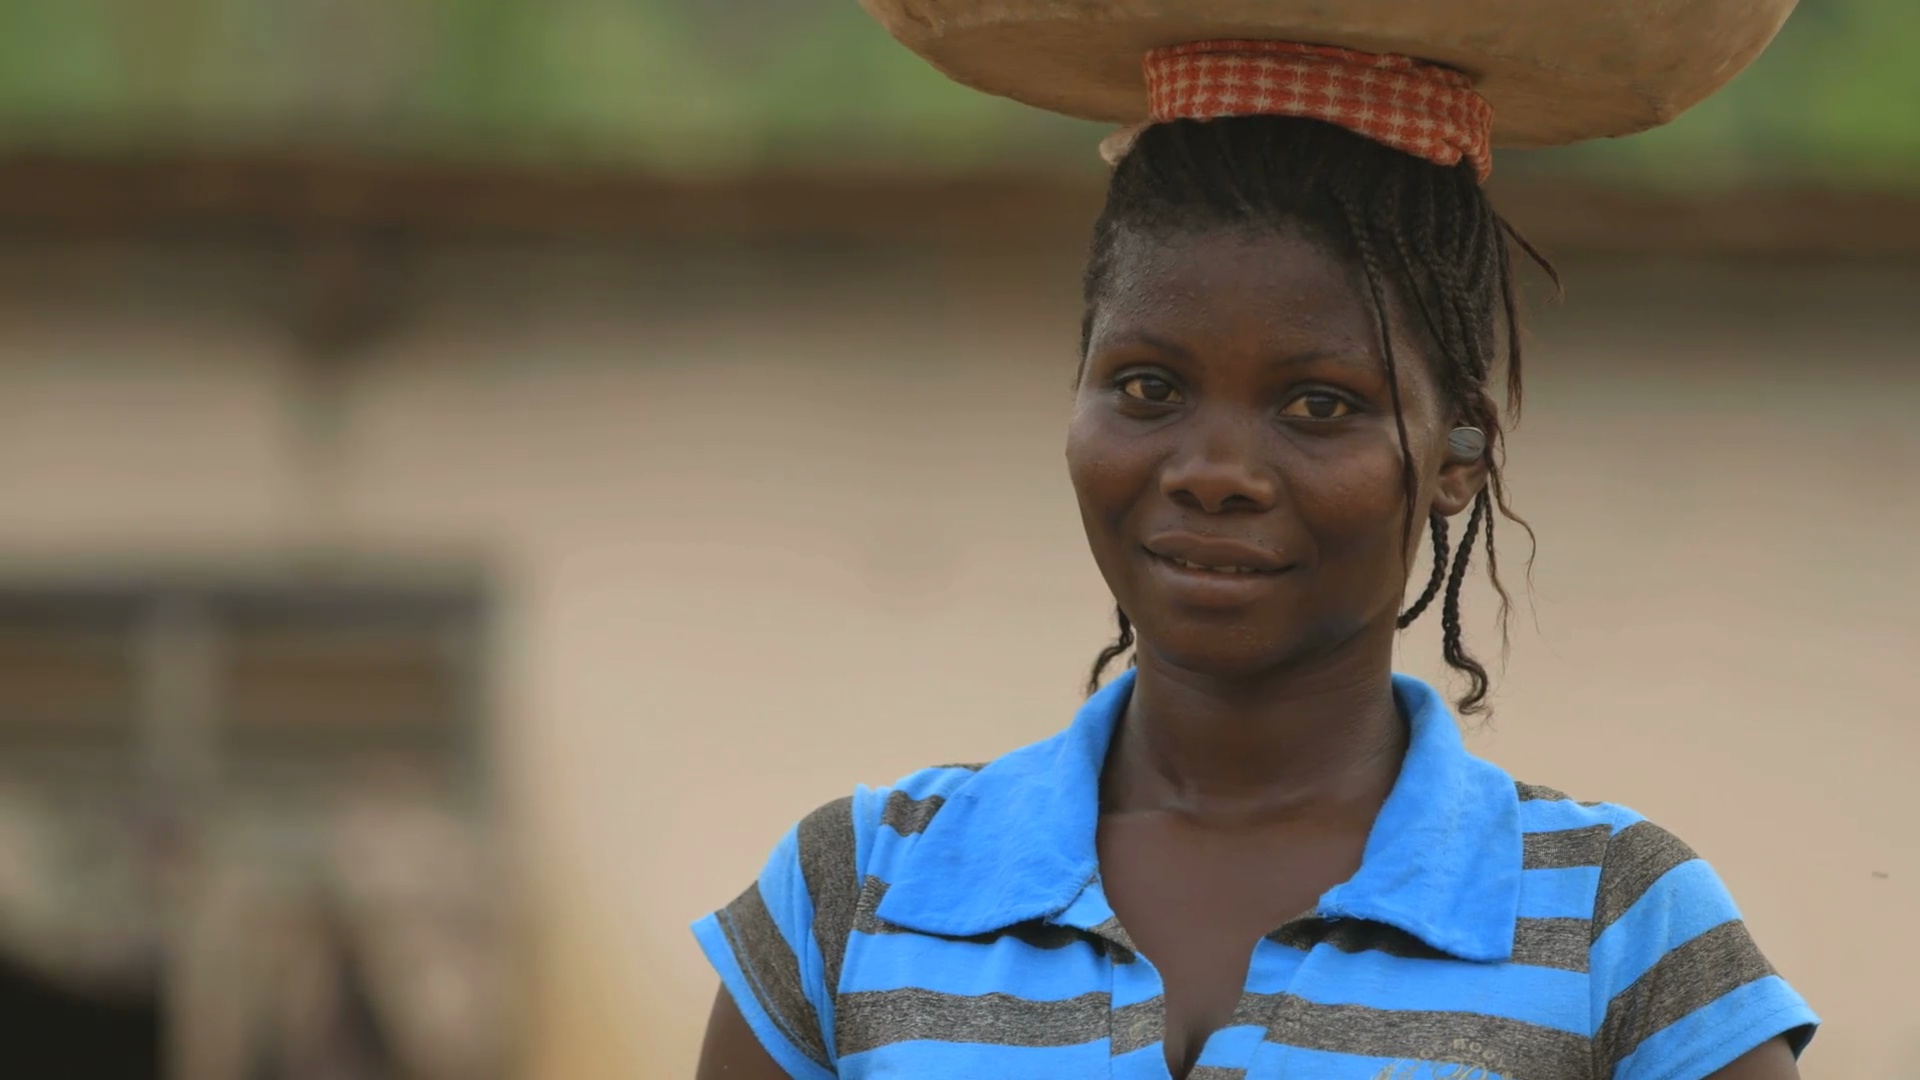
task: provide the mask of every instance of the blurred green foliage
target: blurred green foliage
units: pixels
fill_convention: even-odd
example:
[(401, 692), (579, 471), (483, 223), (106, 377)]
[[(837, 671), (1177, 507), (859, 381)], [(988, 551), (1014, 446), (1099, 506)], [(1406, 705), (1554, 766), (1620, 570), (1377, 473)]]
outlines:
[[(667, 172), (731, 171), (772, 166), (896, 169), (1093, 169), (1099, 130), (956, 87), (893, 42), (849, 0), (64, 0), (0, 6), (0, 142), (94, 152), (291, 146), (471, 159), (641, 166)], [(1501, 168), (1522, 172), (1571, 171), (1668, 184), (1825, 180), (1920, 184), (1920, 0), (1806, 0), (1774, 47), (1724, 92), (1665, 129), (1635, 138), (1546, 153), (1506, 155)]]

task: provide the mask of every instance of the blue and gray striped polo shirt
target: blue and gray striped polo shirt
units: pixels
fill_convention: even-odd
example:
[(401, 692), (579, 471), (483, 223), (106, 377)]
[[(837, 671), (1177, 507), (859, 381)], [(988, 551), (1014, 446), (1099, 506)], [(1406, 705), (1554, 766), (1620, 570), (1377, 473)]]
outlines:
[[(1243, 995), (1231, 1022), (1206, 1042), (1193, 1080), (1699, 1080), (1775, 1036), (1786, 1033), (1798, 1053), (1818, 1020), (1757, 949), (1716, 873), (1674, 836), (1619, 805), (1584, 803), (1522, 783), (1467, 752), (1446, 703), (1425, 683), (1397, 676), (1394, 688), (1412, 725), (1409, 752), (1365, 846), (1360, 871), (1255, 945)], [(778, 845), (756, 884), (695, 927), (696, 936), (759, 1040), (794, 1078), (1113, 1078), (1164, 1080), (1162, 979), (1120, 926), (1103, 892), (1095, 852), (1100, 768), (1132, 683), (1130, 672), (1087, 701), (1069, 730), (984, 766), (925, 769), (886, 789), (861, 789), (806, 816)]]

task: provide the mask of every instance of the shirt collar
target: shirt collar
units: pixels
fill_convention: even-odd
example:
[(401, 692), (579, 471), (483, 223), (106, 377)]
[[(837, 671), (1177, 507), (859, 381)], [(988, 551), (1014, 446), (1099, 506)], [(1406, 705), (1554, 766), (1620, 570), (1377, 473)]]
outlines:
[[(1134, 672), (1128, 671), (1086, 701), (1066, 731), (996, 759), (952, 793), (904, 858), (876, 913), (883, 920), (920, 932), (956, 936), (984, 934), (1029, 920), (1057, 920), (1095, 878), (1099, 782), (1106, 751), (1132, 689)], [(1517, 791), (1505, 771), (1468, 753), (1449, 709), (1435, 689), (1412, 677), (1395, 675), (1392, 686), (1411, 727), (1409, 747), (1398, 778), (1368, 837), (1359, 872), (1323, 895), (1316, 911), (1321, 917), (1361, 919), (1395, 926), (1447, 954), (1473, 961), (1510, 960), (1523, 857)]]

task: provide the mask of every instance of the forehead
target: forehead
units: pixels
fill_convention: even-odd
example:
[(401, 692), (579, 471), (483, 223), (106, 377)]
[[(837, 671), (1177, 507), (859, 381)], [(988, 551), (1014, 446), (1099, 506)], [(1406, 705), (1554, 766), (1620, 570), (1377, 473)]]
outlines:
[[(1252, 231), (1215, 231), (1158, 233), (1124, 232), (1116, 238), (1105, 281), (1097, 296), (1089, 344), (1091, 351), (1126, 337), (1149, 336), (1224, 360), (1227, 356), (1332, 355), (1382, 362), (1379, 317), (1367, 279), (1357, 262), (1330, 244), (1295, 228)], [(1388, 286), (1388, 322), (1399, 367), (1429, 374), (1427, 350)]]
[(1098, 314), (1118, 322), (1198, 322), (1217, 325), (1223, 320), (1246, 330), (1311, 328), (1338, 335), (1368, 337), (1377, 334), (1375, 316), (1365, 294), (1366, 283), (1356, 267), (1323, 244), (1293, 230), (1246, 235), (1228, 232), (1149, 234), (1125, 232), (1116, 241)]

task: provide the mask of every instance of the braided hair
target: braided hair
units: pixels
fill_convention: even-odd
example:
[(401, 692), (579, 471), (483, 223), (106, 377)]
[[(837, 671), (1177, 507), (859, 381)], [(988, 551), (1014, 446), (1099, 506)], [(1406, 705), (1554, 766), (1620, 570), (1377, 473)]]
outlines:
[[(1490, 391), (1497, 357), (1504, 354), (1507, 413), (1517, 416), (1522, 399), (1521, 352), (1511, 250), (1517, 246), (1559, 286), (1553, 266), (1494, 210), (1469, 166), (1439, 167), (1320, 120), (1258, 116), (1205, 121), (1182, 120), (1146, 128), (1112, 173), (1104, 209), (1096, 221), (1085, 279), (1081, 350), (1083, 362), (1090, 346), (1096, 305), (1105, 297), (1122, 235), (1164, 236), (1215, 231), (1261, 233), (1293, 228), (1359, 264), (1377, 317), (1401, 452), (1401, 477), (1408, 520), (1414, 517), (1417, 483), (1398, 383), (1398, 364), (1389, 330), (1389, 294), (1397, 295), (1417, 316), (1436, 350), (1435, 373), (1441, 393), (1462, 421), (1487, 432), (1488, 483), (1476, 496), (1464, 534), (1450, 553), (1448, 520), (1435, 512), (1428, 522), (1434, 548), (1432, 576), (1417, 599), (1397, 619), (1403, 629), (1441, 598), (1443, 659), (1469, 682), (1457, 704), (1462, 713), (1484, 712), (1491, 682), (1485, 666), (1464, 646), (1459, 597), (1478, 537), (1484, 532), (1486, 563), (1499, 599), (1504, 651), (1510, 598), (1499, 577), (1494, 535), (1496, 515), (1533, 532), (1509, 507), (1503, 479), (1503, 413)], [(1132, 624), (1121, 609), (1117, 639), (1098, 655), (1087, 687), (1091, 694), (1108, 667), (1136, 644)], [(1417, 532), (1410, 528), (1404, 542), (1410, 549)]]

